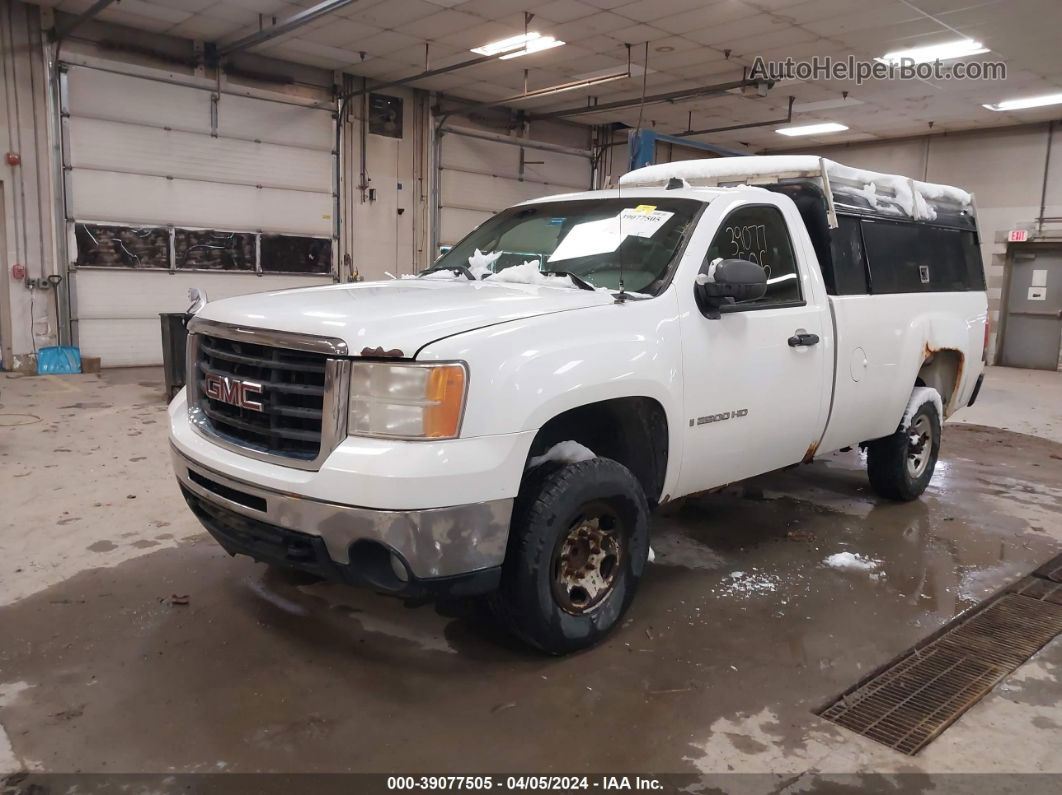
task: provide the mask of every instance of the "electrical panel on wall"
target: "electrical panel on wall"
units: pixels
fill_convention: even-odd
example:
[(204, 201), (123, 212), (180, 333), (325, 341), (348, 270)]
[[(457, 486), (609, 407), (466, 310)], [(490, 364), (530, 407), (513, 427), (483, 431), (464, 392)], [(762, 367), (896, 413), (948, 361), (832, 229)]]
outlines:
[(394, 138), (402, 138), (403, 116), (403, 98), (375, 93), (371, 93), (369, 97), (369, 133)]

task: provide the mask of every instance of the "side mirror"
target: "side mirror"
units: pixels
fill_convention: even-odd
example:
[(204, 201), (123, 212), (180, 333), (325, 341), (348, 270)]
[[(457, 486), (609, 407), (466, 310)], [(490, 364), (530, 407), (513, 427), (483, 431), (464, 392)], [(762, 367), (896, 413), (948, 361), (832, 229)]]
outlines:
[(701, 312), (709, 319), (719, 319), (721, 306), (733, 304), (737, 301), (753, 300), (763, 297), (766, 291), (767, 281), (766, 272), (759, 264), (741, 259), (726, 259), (703, 264), (696, 278), (694, 289), (696, 302)]

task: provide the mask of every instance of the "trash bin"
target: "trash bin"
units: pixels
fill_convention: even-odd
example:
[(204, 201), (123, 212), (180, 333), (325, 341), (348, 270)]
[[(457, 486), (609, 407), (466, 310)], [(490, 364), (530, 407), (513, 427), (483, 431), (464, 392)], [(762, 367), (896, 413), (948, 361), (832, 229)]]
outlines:
[(187, 323), (193, 315), (183, 312), (176, 313), (160, 313), (164, 376), (167, 400), (171, 400), (185, 384), (186, 374), (186, 363)]

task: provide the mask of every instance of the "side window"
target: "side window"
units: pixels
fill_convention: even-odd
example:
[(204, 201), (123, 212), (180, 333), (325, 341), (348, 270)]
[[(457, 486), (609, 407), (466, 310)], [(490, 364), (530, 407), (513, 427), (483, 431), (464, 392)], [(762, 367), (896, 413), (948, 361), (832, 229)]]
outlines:
[(802, 300), (799, 277), (788, 228), (780, 211), (774, 206), (751, 206), (737, 209), (724, 220), (710, 246), (706, 258), (707, 263), (717, 259), (745, 259), (761, 265), (767, 273), (767, 291), (761, 299), (742, 303), (754, 306), (797, 303)]
[(975, 232), (928, 225), (899, 222), (863, 220), (862, 229), (874, 293), (936, 292), (984, 290), (984, 277)]
[(838, 228), (830, 230), (832, 259), (834, 275), (834, 295), (859, 295), (868, 293), (866, 269), (866, 256), (864, 251), (860, 220), (851, 216), (838, 216)]
[(918, 228), (913, 224), (885, 221), (863, 220), (862, 225), (863, 238), (870, 267), (872, 285), (874, 294), (910, 292), (920, 292), (928, 290), (928, 271), (920, 270), (923, 258), (920, 250)]

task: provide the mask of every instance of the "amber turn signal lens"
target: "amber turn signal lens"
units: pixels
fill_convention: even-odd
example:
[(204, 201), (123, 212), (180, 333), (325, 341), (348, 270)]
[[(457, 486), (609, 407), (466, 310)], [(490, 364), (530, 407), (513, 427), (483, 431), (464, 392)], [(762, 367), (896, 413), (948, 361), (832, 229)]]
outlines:
[(459, 365), (446, 365), (433, 368), (429, 378), (426, 397), (429, 404), (425, 407), (424, 426), (424, 435), (429, 438), (452, 438), (458, 435), (464, 401), (465, 387), (465, 369)]

